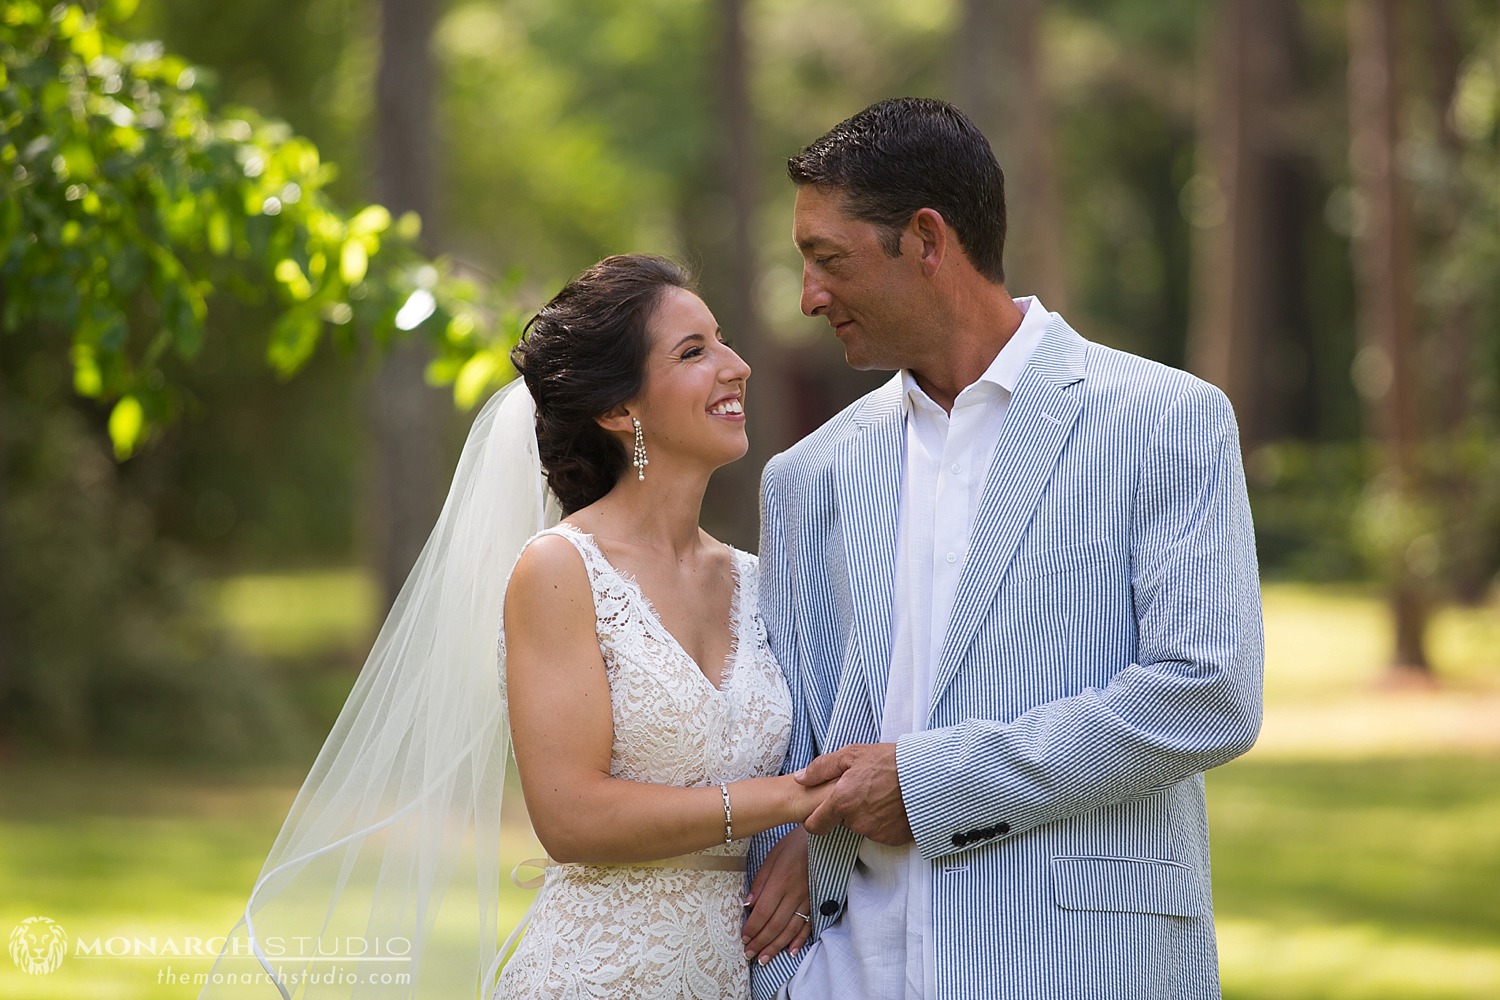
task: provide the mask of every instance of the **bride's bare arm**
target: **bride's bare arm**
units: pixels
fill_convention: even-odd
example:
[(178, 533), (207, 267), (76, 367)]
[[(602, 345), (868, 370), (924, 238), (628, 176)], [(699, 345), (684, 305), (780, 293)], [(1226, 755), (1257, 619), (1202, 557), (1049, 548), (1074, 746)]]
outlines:
[[(522, 553), (509, 583), (504, 616), (508, 702), (514, 752), (533, 829), (551, 857), (558, 861), (607, 864), (654, 860), (697, 851), (725, 841), (724, 805), (719, 787), (685, 788), (620, 780), (609, 776), (613, 731), (610, 693), (597, 637), (593, 598), (582, 557), (565, 538), (543, 535)], [(829, 786), (806, 789), (788, 775), (729, 783), (736, 840), (788, 822), (801, 822), (822, 800)]]

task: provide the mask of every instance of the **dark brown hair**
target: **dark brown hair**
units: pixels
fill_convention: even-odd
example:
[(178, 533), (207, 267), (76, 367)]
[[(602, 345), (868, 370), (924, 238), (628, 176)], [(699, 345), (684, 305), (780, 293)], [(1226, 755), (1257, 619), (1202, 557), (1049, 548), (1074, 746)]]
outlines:
[(614, 487), (627, 467), (627, 454), (619, 441), (596, 423), (598, 417), (638, 396), (643, 387), (645, 362), (649, 350), (648, 323), (667, 288), (694, 289), (690, 273), (673, 261), (653, 255), (635, 254), (607, 257), (574, 278), (528, 322), (510, 357), (536, 403), (536, 430), (540, 459), (550, 487), (567, 515), (599, 500)]
[(973, 267), (993, 282), (1004, 282), (1003, 254), (1007, 225), (1003, 174), (986, 138), (969, 118), (947, 102), (924, 98), (897, 98), (876, 103), (835, 126), (788, 161), (787, 173), (793, 182), (843, 194), (845, 208), (853, 217), (882, 227), (885, 252), (892, 257), (900, 256), (900, 232), (918, 210), (932, 207), (952, 228)]

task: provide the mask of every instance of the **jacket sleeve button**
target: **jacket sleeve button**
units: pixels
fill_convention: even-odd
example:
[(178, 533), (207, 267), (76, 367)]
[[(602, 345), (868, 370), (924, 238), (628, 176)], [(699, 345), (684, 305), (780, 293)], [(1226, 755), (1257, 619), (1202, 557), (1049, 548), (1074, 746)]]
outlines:
[(1010, 832), (1010, 827), (1008, 823), (1002, 821), (996, 824), (994, 828), (993, 827), (995, 835), (1004, 836)]
[(966, 834), (960, 832), (952, 834), (951, 841), (954, 847), (963, 847), (968, 843), (968, 838)]

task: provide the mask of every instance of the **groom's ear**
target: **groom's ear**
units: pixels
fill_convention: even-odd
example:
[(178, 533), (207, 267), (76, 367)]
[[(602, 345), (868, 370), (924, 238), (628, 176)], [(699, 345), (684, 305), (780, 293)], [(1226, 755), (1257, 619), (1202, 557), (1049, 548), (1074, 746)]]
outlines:
[(921, 208), (908, 221), (906, 236), (915, 241), (918, 252), (917, 259), (927, 277), (932, 277), (937, 273), (945, 259), (949, 232), (948, 225), (939, 212), (931, 208)]
[(632, 421), (632, 415), (626, 404), (622, 404), (596, 417), (596, 423), (603, 429), (612, 433), (633, 434), (634, 429)]

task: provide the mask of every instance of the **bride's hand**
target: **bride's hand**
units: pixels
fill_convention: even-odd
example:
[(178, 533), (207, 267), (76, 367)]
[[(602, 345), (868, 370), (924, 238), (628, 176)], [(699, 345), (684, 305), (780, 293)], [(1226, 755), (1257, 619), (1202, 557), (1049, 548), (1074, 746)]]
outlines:
[(785, 948), (795, 957), (805, 944), (810, 934), (810, 893), (808, 875), (807, 832), (798, 825), (775, 844), (756, 874), (746, 901), (749, 910), (744, 927), (743, 936), (746, 957), (764, 965)]
[(792, 777), (788, 775), (785, 779), (789, 784), (789, 810), (788, 821), (802, 824), (832, 794), (837, 782), (831, 781), (819, 785), (805, 786)]

